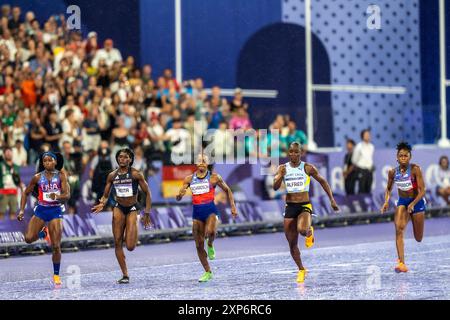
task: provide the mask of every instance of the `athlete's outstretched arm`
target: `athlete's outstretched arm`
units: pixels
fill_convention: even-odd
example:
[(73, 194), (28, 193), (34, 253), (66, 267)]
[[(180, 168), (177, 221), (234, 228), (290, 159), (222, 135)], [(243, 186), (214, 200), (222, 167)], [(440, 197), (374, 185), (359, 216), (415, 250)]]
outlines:
[(338, 211), (339, 209), (333, 196), (331, 188), (326, 180), (321, 176), (316, 167), (310, 164), (306, 164), (305, 167), (305, 171), (308, 170), (308, 174), (314, 178), (315, 180), (319, 182), (323, 189), (327, 194), (329, 198), (333, 210)]
[(99, 199), (99, 204), (96, 205), (91, 209), (93, 213), (98, 213), (102, 211), (107, 201), (108, 200), (112, 185), (113, 179), (113, 178), (115, 175), (115, 171), (114, 171), (110, 173), (107, 178), (107, 182), (105, 188), (104, 193), (100, 200)]
[(20, 209), (17, 218), (19, 221), (23, 221), (24, 212), (28, 196), (33, 190), (38, 182), (40, 178), (40, 172), (39, 174), (35, 174), (32, 178), (28, 186), (27, 186), (22, 194), (20, 205)]
[(217, 184), (223, 191), (227, 193), (229, 200), (231, 208), (231, 212), (233, 217), (236, 218), (237, 214), (237, 210), (235, 204), (233, 194), (229, 186), (223, 181), (222, 177), (218, 174), (216, 174), (217, 178)]
[(181, 188), (177, 196), (176, 195), (176, 200), (179, 201), (182, 199), (186, 192), (188, 187), (189, 187), (192, 180), (192, 175), (190, 175), (186, 177), (183, 182), (183, 186)]
[(273, 187), (274, 190), (276, 191), (280, 188), (284, 177), (286, 173), (286, 169), (285, 165), (280, 165), (277, 170), (277, 172), (274, 178)]
[(394, 180), (395, 170), (396, 169), (391, 169), (388, 173), (388, 180), (385, 192), (385, 202), (383, 206), (380, 211), (381, 211), (382, 214), (386, 212), (388, 210), (389, 206), (389, 201), (391, 194)]
[(134, 178), (138, 181), (139, 185), (141, 188), (146, 194), (146, 205), (144, 213), (144, 218), (143, 222), (145, 227), (150, 227), (151, 223), (150, 217), (151, 205), (152, 200), (151, 197), (151, 193), (147, 182), (145, 179), (144, 175), (140, 172), (136, 170), (133, 170), (133, 174)]
[(407, 211), (411, 214), (414, 210), (414, 206), (425, 196), (426, 190), (420, 166), (416, 165), (414, 165), (411, 171), (411, 173), (415, 175), (417, 183), (418, 191), (418, 193), (414, 200), (408, 205)]

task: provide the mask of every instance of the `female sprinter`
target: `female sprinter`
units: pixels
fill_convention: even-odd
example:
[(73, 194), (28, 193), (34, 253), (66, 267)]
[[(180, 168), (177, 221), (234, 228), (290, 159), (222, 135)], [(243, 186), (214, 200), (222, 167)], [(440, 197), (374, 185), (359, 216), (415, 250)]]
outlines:
[(284, 180), (287, 193), (286, 198), (286, 204), (284, 216), (284, 227), (285, 235), (289, 244), (291, 255), (298, 267), (297, 282), (303, 283), (307, 272), (302, 263), (298, 246), (298, 233), (305, 237), (305, 244), (308, 249), (314, 245), (314, 230), (311, 224), (312, 205), (309, 201), (309, 196), (310, 176), (319, 182), (329, 198), (332, 208), (337, 212), (339, 209), (335, 201), (330, 187), (326, 180), (322, 177), (314, 166), (308, 163), (303, 162), (300, 160), (302, 149), (301, 145), (297, 142), (292, 142), (289, 147), (288, 152), (290, 161), (279, 167), (274, 178), (274, 190), (278, 190)]
[(98, 213), (102, 211), (108, 200), (111, 189), (114, 187), (116, 204), (113, 210), (112, 226), (115, 244), (115, 254), (122, 272), (123, 277), (116, 282), (120, 284), (129, 284), (129, 277), (124, 255), (123, 246), (124, 240), (128, 251), (134, 251), (138, 239), (137, 216), (139, 209), (137, 195), (138, 197), (138, 184), (146, 194), (146, 205), (144, 213), (143, 222), (145, 228), (150, 227), (151, 223), (150, 217), (151, 203), (151, 194), (147, 183), (143, 174), (139, 171), (131, 167), (134, 160), (134, 154), (130, 149), (126, 148), (117, 151), (116, 158), (119, 168), (113, 171), (108, 175), (104, 193), (99, 203), (92, 208), (93, 213)]
[(423, 178), (421, 170), (419, 166), (410, 162), (411, 158), (411, 147), (407, 142), (402, 142), (397, 145), (397, 161), (399, 165), (395, 168), (391, 169), (388, 174), (388, 180), (385, 195), (385, 202), (381, 210), (381, 214), (385, 212), (389, 209), (389, 201), (394, 182), (398, 188), (399, 198), (394, 218), (396, 233), (396, 244), (398, 257), (398, 261), (395, 270), (397, 273), (409, 271), (405, 264), (404, 251), (404, 241), (403, 239), (404, 231), (410, 219), (412, 220), (414, 236), (417, 242), (421, 242), (423, 237), (426, 205), (424, 197), (426, 192)]
[[(197, 169), (195, 173), (186, 177), (184, 180), (183, 185), (176, 197), (176, 201), (180, 201), (185, 194), (189, 186), (192, 192), (193, 214), (193, 234), (199, 259), (205, 271), (205, 272), (199, 280), (199, 282), (206, 282), (212, 279), (213, 275), (207, 259), (207, 255), (211, 260), (215, 259), (215, 250), (213, 244), (217, 230), (218, 218), (218, 212), (214, 203), (215, 188), (218, 185), (228, 196), (231, 207), (231, 212), (234, 219), (237, 215), (237, 212), (232, 192), (228, 185), (224, 182), (221, 176), (208, 170), (209, 160), (206, 155), (202, 154), (198, 156), (197, 165)], [(204, 248), (205, 237), (207, 240), (208, 255)]]
[(46, 237), (45, 224), (48, 223), (48, 230), (51, 241), (52, 251), (52, 258), (54, 270), (53, 281), (56, 286), (61, 285), (60, 273), (61, 251), (62, 223), (62, 210), (61, 203), (67, 201), (70, 197), (70, 193), (66, 174), (55, 169), (57, 166), (62, 168), (62, 164), (58, 164), (57, 155), (51, 152), (45, 152), (41, 157), (44, 170), (34, 175), (21, 198), (20, 209), (17, 219), (22, 222), (24, 216), (24, 212), (28, 195), (31, 194), (36, 186), (38, 187), (38, 203), (34, 210), (34, 214), (29, 223), (25, 238), (26, 243), (31, 243), (41, 238)]

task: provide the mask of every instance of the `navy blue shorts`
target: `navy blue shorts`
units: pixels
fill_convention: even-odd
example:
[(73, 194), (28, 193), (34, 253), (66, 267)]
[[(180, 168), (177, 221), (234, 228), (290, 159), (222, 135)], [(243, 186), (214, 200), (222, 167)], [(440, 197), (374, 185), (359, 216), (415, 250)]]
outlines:
[(121, 205), (117, 202), (116, 203), (114, 207), (116, 207), (121, 210), (124, 215), (128, 215), (129, 213), (134, 211), (138, 211), (140, 210), (140, 206), (137, 203), (131, 206), (126, 207)]
[[(426, 211), (426, 206), (425, 201), (426, 200), (422, 199), (414, 206), (413, 214)], [(397, 203), (397, 207), (400, 206), (404, 206), (407, 208), (410, 203), (413, 202), (414, 198), (402, 198), (400, 197)]]
[(212, 203), (202, 204), (196, 205), (195, 203), (193, 206), (193, 219), (198, 220), (199, 220), (205, 223), (208, 218), (211, 214), (215, 214), (218, 215), (218, 212), (214, 202), (210, 202)]
[(54, 219), (62, 219), (62, 209), (60, 205), (54, 206), (47, 206), (37, 205), (34, 209), (34, 215), (39, 218), (46, 222), (49, 222)]

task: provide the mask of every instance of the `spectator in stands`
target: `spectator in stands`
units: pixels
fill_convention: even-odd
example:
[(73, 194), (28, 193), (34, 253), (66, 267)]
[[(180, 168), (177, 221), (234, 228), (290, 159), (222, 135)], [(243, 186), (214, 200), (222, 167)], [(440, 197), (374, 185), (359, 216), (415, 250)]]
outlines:
[(9, 4), (5, 4), (1, 6), (1, 18), (5, 18), (9, 19), (11, 12), (11, 6)]
[(169, 142), (169, 147), (166, 153), (166, 159), (167, 164), (172, 162), (171, 158), (172, 154), (177, 157), (183, 157), (190, 153), (190, 143), (191, 137), (188, 131), (182, 127), (181, 119), (177, 118), (173, 120), (172, 125), (173, 127), (166, 132), (163, 137), (163, 140)]
[(98, 105), (93, 105), (87, 117), (83, 123), (83, 150), (86, 152), (90, 152), (98, 150), (101, 140), (101, 136), (100, 134), (101, 130), (105, 128), (105, 125), (100, 115)]
[(225, 163), (227, 158), (234, 158), (234, 136), (232, 132), (227, 132), (228, 126), (227, 121), (221, 121), (218, 129), (214, 133), (214, 157), (216, 163)]
[(89, 31), (87, 42), (86, 40), (85, 51), (86, 57), (87, 57), (90, 62), (94, 57), (96, 55), (97, 51), (99, 48), (98, 44), (97, 33), (93, 31), (91, 31), (90, 33)]
[(447, 205), (450, 205), (450, 179), (449, 160), (447, 156), (441, 156), (439, 160), (438, 178), (437, 193), (437, 194), (443, 198)]
[(61, 125), (58, 120), (58, 116), (56, 112), (57, 111), (52, 110), (48, 115), (48, 119), (45, 124), (44, 129), (45, 127), (46, 133), (45, 142), (50, 144), (52, 152), (53, 151), (58, 151), (58, 153), (60, 149), (59, 146), (59, 142), (63, 135), (63, 130)]
[(284, 146), (283, 149), (286, 153), (292, 141), (293, 142), (298, 142), (301, 144), (302, 148), (304, 151), (306, 150), (308, 141), (305, 132), (297, 129), (297, 125), (294, 121), (290, 120), (288, 123), (287, 128), (288, 126), (288, 131), (286, 135), (282, 137), (283, 142)]
[(15, 219), (17, 208), (18, 210), (18, 188), (22, 188), (22, 184), (20, 178), (20, 167), (14, 164), (13, 160), (12, 149), (8, 147), (4, 149), (4, 153), (3, 158), (0, 162), (0, 220), (3, 220), (6, 212), (9, 211), (9, 215), (11, 220)]
[(16, 140), (20, 140), (23, 142), (28, 132), (28, 130), (25, 124), (24, 119), (23, 117), (18, 114), (15, 119), (12, 127), (10, 127), (9, 146), (11, 147), (18, 141)]
[(143, 83), (145, 84), (152, 80), (152, 69), (151, 65), (147, 64), (143, 66), (142, 79)]
[(31, 122), (29, 132), (29, 148), (28, 152), (29, 156), (28, 161), (29, 164), (34, 164), (38, 158), (41, 150), (42, 145), (46, 136), (46, 131), (42, 124), (40, 119), (38, 116), (37, 112), (33, 111), (30, 118)]
[[(92, 180), (92, 190), (95, 196), (96, 202), (102, 197), (106, 184), (106, 180), (107, 176), (114, 168), (116, 164), (115, 160), (112, 156), (111, 151), (108, 147), (108, 141), (101, 141), (100, 147), (96, 155), (93, 159), (90, 165), (90, 170), (89, 174)], [(108, 203), (108, 206), (111, 206), (112, 202), (111, 196)]]
[(235, 91), (234, 96), (231, 102), (230, 103), (230, 108), (231, 112), (234, 112), (238, 110), (236, 109), (243, 108), (247, 111), (248, 107), (248, 103), (247, 103), (243, 100), (243, 96), (242, 89), (238, 88), (236, 88)]
[(347, 139), (346, 146), (347, 152), (344, 159), (344, 163), (343, 174), (345, 186), (345, 191), (347, 195), (351, 195), (355, 194), (355, 186), (357, 179), (357, 173), (353, 164), (352, 159), (355, 143), (352, 139)]
[(92, 61), (92, 65), (94, 68), (98, 68), (101, 60), (105, 60), (104, 61), (108, 67), (112, 66), (114, 62), (122, 62), (122, 56), (119, 50), (115, 48), (114, 47), (113, 40), (111, 39), (106, 39), (104, 42), (104, 48), (97, 51)]
[(373, 178), (373, 173), (375, 169), (373, 160), (374, 150), (374, 145), (370, 141), (371, 139), (370, 130), (366, 129), (361, 132), (361, 137), (362, 141), (355, 146), (354, 151), (352, 157), (352, 163), (354, 164), (357, 175), (357, 178), (359, 186), (358, 194), (370, 194), (372, 186)]
[(128, 138), (129, 134), (129, 130), (125, 127), (125, 121), (123, 117), (118, 117), (117, 120), (117, 126), (112, 131), (113, 147), (112, 151), (114, 155), (118, 150), (129, 147), (129, 142)]
[(77, 203), (81, 193), (80, 179), (82, 166), (82, 154), (76, 151), (68, 140), (62, 143), (62, 154), (64, 158), (64, 168), (66, 172), (69, 185), (70, 189), (71, 196), (67, 203), (68, 205), (68, 211), (71, 215), (77, 213)]
[(23, 142), (21, 139), (17, 139), (15, 145), (12, 149), (12, 157), (15, 165), (22, 167), (27, 166), (27, 152), (25, 148), (24, 147)]
[(73, 95), (69, 94), (68, 96), (67, 94), (66, 102), (67, 104), (62, 107), (59, 112), (59, 121), (63, 121), (68, 118), (67, 117), (66, 111), (68, 110), (72, 110), (74, 114), (74, 120), (78, 121), (81, 123), (83, 120), (83, 115), (79, 106), (75, 105), (75, 99)]
[(244, 108), (238, 108), (235, 114), (231, 119), (229, 124), (230, 128), (234, 130), (241, 129), (245, 130), (253, 128), (252, 127), (252, 125), (249, 119), (248, 114), (245, 110)]
[(66, 110), (66, 116), (64, 121), (63, 122), (62, 126), (63, 132), (63, 136), (61, 140), (60, 141), (60, 148), (62, 148), (62, 145), (63, 141), (68, 141), (75, 147), (80, 146), (81, 144), (82, 138), (81, 129), (79, 125), (75, 116), (75, 113), (73, 109), (70, 109)]

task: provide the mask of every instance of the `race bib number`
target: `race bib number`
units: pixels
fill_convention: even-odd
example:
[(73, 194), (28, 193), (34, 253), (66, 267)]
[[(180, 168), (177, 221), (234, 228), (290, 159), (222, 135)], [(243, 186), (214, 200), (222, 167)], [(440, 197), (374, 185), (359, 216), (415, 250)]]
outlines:
[(207, 193), (210, 191), (209, 182), (207, 181), (199, 183), (192, 185), (192, 183), (190, 187), (193, 195), (198, 195)]
[(293, 180), (289, 180), (285, 181), (286, 189), (288, 193), (296, 193), (305, 191), (305, 183), (304, 179), (291, 179)]
[(133, 195), (133, 191), (132, 186), (131, 184), (128, 184), (124, 185), (117, 185), (115, 186), (116, 194), (119, 197), (132, 197)]
[(56, 195), (60, 195), (60, 191), (53, 191), (55, 192), (44, 192), (43, 195), (43, 200), (47, 202), (58, 202), (58, 200), (54, 200), (49, 196), (53, 193)]

